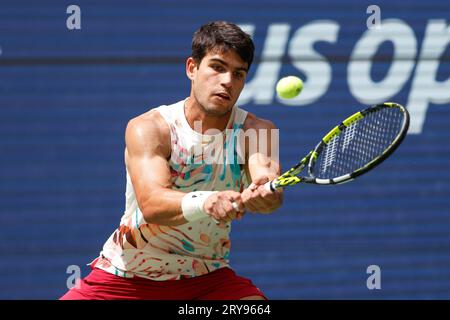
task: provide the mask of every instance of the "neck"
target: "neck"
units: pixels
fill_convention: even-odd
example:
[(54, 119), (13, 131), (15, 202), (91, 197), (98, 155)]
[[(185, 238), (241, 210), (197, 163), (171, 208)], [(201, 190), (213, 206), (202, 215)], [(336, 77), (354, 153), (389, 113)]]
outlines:
[(201, 121), (201, 127), (202, 135), (206, 131), (212, 129), (223, 131), (225, 130), (231, 115), (232, 110), (221, 116), (209, 115), (205, 111), (193, 97), (189, 97), (185, 103), (184, 111), (186, 119), (188, 123), (192, 129), (198, 131), (198, 123), (196, 126), (194, 122)]

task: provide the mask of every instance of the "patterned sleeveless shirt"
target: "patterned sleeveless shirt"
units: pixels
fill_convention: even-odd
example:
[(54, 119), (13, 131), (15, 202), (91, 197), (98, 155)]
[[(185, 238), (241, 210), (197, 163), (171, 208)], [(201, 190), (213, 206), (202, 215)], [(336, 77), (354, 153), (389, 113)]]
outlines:
[[(177, 226), (168, 226), (146, 223), (137, 202), (129, 174), (127, 173), (126, 200), (126, 209), (119, 226), (105, 243), (99, 257), (93, 261), (90, 265), (120, 276), (130, 278), (137, 276), (154, 280), (175, 280), (202, 275), (223, 267), (229, 267), (230, 239), (231, 222), (217, 224), (209, 217)], [(226, 130), (213, 135), (201, 134), (190, 127), (185, 117), (184, 109), (185, 99), (175, 104), (161, 106), (156, 109), (166, 121), (170, 129), (171, 143), (171, 154), (169, 162), (171, 174), (172, 189), (184, 192), (199, 191), (215, 191), (232, 190), (241, 192), (248, 184), (243, 170), (243, 142), (236, 138), (242, 130), (247, 112), (235, 106), (229, 120)]]

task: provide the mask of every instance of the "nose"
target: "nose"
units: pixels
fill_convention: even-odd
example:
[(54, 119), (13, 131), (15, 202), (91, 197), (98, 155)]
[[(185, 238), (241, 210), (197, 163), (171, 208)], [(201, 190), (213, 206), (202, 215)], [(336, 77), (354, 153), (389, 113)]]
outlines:
[(227, 88), (230, 88), (232, 84), (232, 76), (231, 72), (223, 72), (221, 76), (221, 85)]

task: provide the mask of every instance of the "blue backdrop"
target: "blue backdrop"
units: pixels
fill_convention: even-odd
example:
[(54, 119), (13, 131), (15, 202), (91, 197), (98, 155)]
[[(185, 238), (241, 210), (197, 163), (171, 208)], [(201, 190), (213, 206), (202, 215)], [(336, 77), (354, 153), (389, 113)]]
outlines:
[[(274, 122), (280, 129), (280, 156), (285, 169), (296, 163), (329, 128), (351, 113), (376, 102), (395, 101), (408, 106), (412, 119), (410, 131), (404, 143), (393, 156), (374, 171), (352, 183), (334, 187), (302, 186), (286, 190), (285, 205), (273, 215), (249, 215), (233, 225), (231, 263), (239, 274), (249, 277), (272, 299), (450, 299), (450, 293), (450, 67), (450, 3), (438, 0), (420, 1), (377, 1), (380, 11), (367, 10), (371, 2), (343, 0), (290, 1), (286, 0), (206, 1), (2, 1), (0, 8), (0, 299), (56, 299), (65, 292), (69, 266), (79, 266), (83, 277), (90, 271), (86, 264), (96, 257), (105, 241), (117, 226), (124, 209), (125, 175), (123, 160), (124, 132), (128, 120), (154, 107), (183, 99), (190, 91), (183, 64), (189, 55), (192, 34), (202, 23), (217, 19), (235, 21), (253, 35), (256, 46), (256, 58), (240, 101), (244, 108)], [(305, 91), (288, 105), (274, 94), (275, 81), (284, 75), (297, 75), (305, 79)], [(380, 268), (381, 289), (368, 290), (367, 284), (372, 264)], [(73, 4), (79, 5), (81, 16), (80, 29), (67, 28), (76, 23), (74, 12), (66, 9)]]

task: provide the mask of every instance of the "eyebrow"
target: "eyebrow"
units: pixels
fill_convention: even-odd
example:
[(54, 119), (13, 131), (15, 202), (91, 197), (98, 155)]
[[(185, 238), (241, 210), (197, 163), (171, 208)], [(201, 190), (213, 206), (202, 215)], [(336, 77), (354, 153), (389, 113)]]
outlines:
[[(217, 58), (212, 58), (208, 61), (213, 62), (218, 62), (226, 66), (229, 66), (229, 64), (225, 61), (221, 59)], [(235, 68), (235, 70), (248, 72), (248, 69), (243, 67), (237, 67), (239, 68)]]

